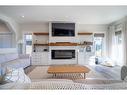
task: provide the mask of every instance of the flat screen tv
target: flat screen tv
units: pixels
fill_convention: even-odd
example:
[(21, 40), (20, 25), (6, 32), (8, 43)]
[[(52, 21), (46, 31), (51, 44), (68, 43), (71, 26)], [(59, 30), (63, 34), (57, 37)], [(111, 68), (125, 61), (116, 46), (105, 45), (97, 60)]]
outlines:
[(75, 23), (52, 23), (52, 36), (67, 36), (72, 37), (70, 36), (75, 36)]

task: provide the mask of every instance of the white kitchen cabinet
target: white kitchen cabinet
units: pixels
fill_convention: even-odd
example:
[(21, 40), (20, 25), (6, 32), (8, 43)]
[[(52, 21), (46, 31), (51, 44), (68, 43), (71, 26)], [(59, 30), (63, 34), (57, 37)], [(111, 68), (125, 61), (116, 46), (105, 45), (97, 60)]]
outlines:
[(35, 65), (49, 65), (48, 59), (49, 55), (49, 52), (33, 52), (32, 55), (32, 60), (31, 58), (32, 63), (30, 64)]

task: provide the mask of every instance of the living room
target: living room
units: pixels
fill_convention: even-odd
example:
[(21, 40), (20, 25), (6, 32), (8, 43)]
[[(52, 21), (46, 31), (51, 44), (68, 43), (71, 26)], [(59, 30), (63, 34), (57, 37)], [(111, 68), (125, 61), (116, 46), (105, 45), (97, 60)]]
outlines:
[[(0, 88), (3, 89), (127, 89), (126, 85), (127, 75), (127, 62), (126, 58), (127, 52), (126, 48), (127, 44), (126, 42), (127, 38), (126, 39), (127, 7), (125, 6), (0, 6), (0, 67), (0, 77), (1, 81)], [(22, 82), (22, 86), (20, 85)], [(73, 85), (77, 85), (76, 87)], [(107, 86), (107, 88), (104, 87)]]

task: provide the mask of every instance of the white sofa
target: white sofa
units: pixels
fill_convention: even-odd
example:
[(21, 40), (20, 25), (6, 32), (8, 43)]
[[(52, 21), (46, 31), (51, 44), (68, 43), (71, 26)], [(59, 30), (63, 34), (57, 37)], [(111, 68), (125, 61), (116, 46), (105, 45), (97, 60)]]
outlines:
[(102, 73), (102, 75), (109, 79), (121, 80), (125, 80), (124, 79), (127, 75), (127, 66), (115, 66), (111, 67), (105, 66), (98, 64), (100, 65), (97, 65), (94, 67), (96, 71)]
[(15, 53), (12, 53), (8, 54), (0, 54), (0, 62), (1, 70), (0, 74), (4, 74), (4, 71), (6, 67), (19, 68), (25, 68), (29, 66), (30, 66), (30, 59), (29, 55), (19, 55)]

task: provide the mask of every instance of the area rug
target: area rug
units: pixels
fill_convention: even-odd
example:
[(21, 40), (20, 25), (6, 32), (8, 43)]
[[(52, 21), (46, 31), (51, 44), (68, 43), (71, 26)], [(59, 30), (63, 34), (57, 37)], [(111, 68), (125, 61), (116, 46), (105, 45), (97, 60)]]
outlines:
[(77, 83), (88, 84), (93, 85), (104, 84), (108, 84), (121, 83), (124, 81), (120, 80), (112, 80), (98, 79), (79, 79), (77, 80), (73, 80), (73, 82)]
[(49, 74), (47, 73), (48, 67), (49, 66), (38, 66), (36, 67), (32, 70), (32, 71), (27, 74), (30, 78), (32, 81), (36, 81), (44, 79), (69, 79), (73, 80), (78, 79), (83, 79), (83, 75), (81, 74), (72, 73), (70, 74), (57, 74), (54, 78), (53, 74)]

